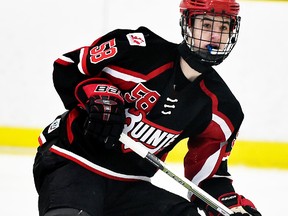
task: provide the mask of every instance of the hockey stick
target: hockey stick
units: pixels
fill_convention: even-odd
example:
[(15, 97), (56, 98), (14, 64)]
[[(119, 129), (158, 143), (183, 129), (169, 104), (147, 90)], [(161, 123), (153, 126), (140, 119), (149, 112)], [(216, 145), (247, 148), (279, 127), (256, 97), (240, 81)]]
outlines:
[(220, 213), (225, 216), (229, 216), (229, 215), (233, 214), (233, 211), (221, 203), (209, 194), (187, 179), (183, 176), (184, 177), (181, 177), (175, 174), (169, 169), (168, 168), (166, 164), (154, 155), (149, 152), (143, 145), (138, 142), (135, 141), (125, 134), (123, 132), (120, 137), (120, 141), (128, 147), (134, 152), (143, 158), (147, 159), (147, 160), (159, 169), (175, 180), (180, 184), (190, 191), (207, 204)]

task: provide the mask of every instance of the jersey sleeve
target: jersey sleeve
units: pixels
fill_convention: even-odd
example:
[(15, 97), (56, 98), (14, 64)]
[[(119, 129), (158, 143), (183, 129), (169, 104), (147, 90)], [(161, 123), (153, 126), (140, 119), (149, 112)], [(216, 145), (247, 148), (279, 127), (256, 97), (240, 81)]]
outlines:
[[(202, 91), (211, 99), (211, 118), (208, 122), (204, 130), (196, 136), (189, 137), (188, 142), (188, 151), (184, 160), (185, 172), (185, 176), (194, 183), (216, 198), (223, 194), (230, 192), (234, 192), (234, 188), (232, 184), (232, 179), (228, 171), (227, 161), (229, 157), (244, 117), (241, 107), (239, 103), (225, 86), (222, 92), (217, 91), (217, 86), (221, 89), (221, 85), (217, 84), (215, 88), (207, 82), (201, 84)], [(190, 197), (193, 201), (196, 198), (190, 193)], [(203, 204), (200, 200), (196, 199), (196, 202)]]
[[(54, 63), (53, 78), (54, 86), (62, 101), (66, 109), (71, 109), (77, 105), (77, 101), (74, 94), (74, 91), (77, 85), (84, 80), (91, 78), (100, 77), (103, 70), (107, 66), (123, 60), (123, 58), (129, 58), (129, 55), (132, 56), (136, 46), (132, 46), (130, 43), (134, 43), (141, 47), (141, 41), (139, 42), (136, 38), (131, 42), (127, 36), (128, 35), (138, 30), (123, 30), (117, 29), (97, 39), (89, 46), (85, 46), (67, 53), (58, 58)], [(141, 29), (137, 31), (141, 32)]]
[[(232, 184), (232, 180), (227, 168), (227, 160), (230, 154), (232, 144), (236, 138), (234, 133), (227, 139), (224, 134), (223, 129), (215, 121), (211, 121), (207, 128), (199, 135), (196, 137), (190, 137), (188, 141), (188, 152), (185, 157), (184, 161), (185, 171), (185, 176), (194, 183), (199, 186), (213, 196), (218, 197), (218, 194), (234, 191)], [(190, 198), (194, 199), (190, 193)], [(211, 183), (212, 182), (217, 182), (217, 184)]]

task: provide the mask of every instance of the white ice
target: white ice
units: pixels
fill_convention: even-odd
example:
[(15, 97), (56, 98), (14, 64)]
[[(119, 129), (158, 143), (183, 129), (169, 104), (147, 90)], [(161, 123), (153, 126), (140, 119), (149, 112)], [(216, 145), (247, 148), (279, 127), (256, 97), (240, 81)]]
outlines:
[[(14, 216), (18, 215), (31, 216), (38, 216), (37, 205), (37, 194), (34, 187), (32, 172), (33, 156), (22, 156), (0, 154), (0, 211), (0, 215), (7, 216)], [(288, 170), (266, 169), (257, 169), (245, 167), (233, 167), (229, 168), (231, 173), (234, 177), (234, 185), (238, 192), (244, 195), (252, 200), (261, 212), (263, 216), (278, 216), (288, 214), (286, 208), (286, 195), (288, 191)], [(153, 180), (154, 183), (166, 189), (184, 196), (186, 198), (186, 191), (182, 186), (160, 171), (156, 175)], [(182, 173), (182, 166), (178, 164), (169, 164), (169, 167), (178, 173)]]

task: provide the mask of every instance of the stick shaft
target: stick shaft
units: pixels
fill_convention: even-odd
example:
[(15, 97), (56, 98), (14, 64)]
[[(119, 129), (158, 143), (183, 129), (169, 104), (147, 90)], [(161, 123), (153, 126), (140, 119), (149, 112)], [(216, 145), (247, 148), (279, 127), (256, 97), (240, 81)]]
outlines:
[(149, 152), (142, 144), (135, 141), (125, 134), (121, 133), (120, 141), (141, 157), (146, 159), (152, 164), (183, 186), (194, 194), (200, 199), (206, 203), (214, 209), (220, 213), (225, 216), (230, 216), (228, 215), (233, 214), (232, 210), (227, 207), (221, 203), (209, 194), (193, 183), (184, 177), (177, 175), (169, 169), (167, 165), (157, 157)]

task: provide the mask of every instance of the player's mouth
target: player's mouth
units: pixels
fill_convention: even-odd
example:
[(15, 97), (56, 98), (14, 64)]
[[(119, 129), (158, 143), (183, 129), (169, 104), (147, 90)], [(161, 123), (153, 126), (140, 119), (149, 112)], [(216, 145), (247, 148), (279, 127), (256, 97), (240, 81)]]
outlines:
[(209, 53), (212, 55), (222, 54), (223, 50), (221, 50), (219, 44), (209, 44), (207, 45), (206, 46), (206, 47)]
[(215, 44), (210, 44), (206, 45), (206, 48), (210, 51), (215, 50), (219, 50), (219, 45)]

